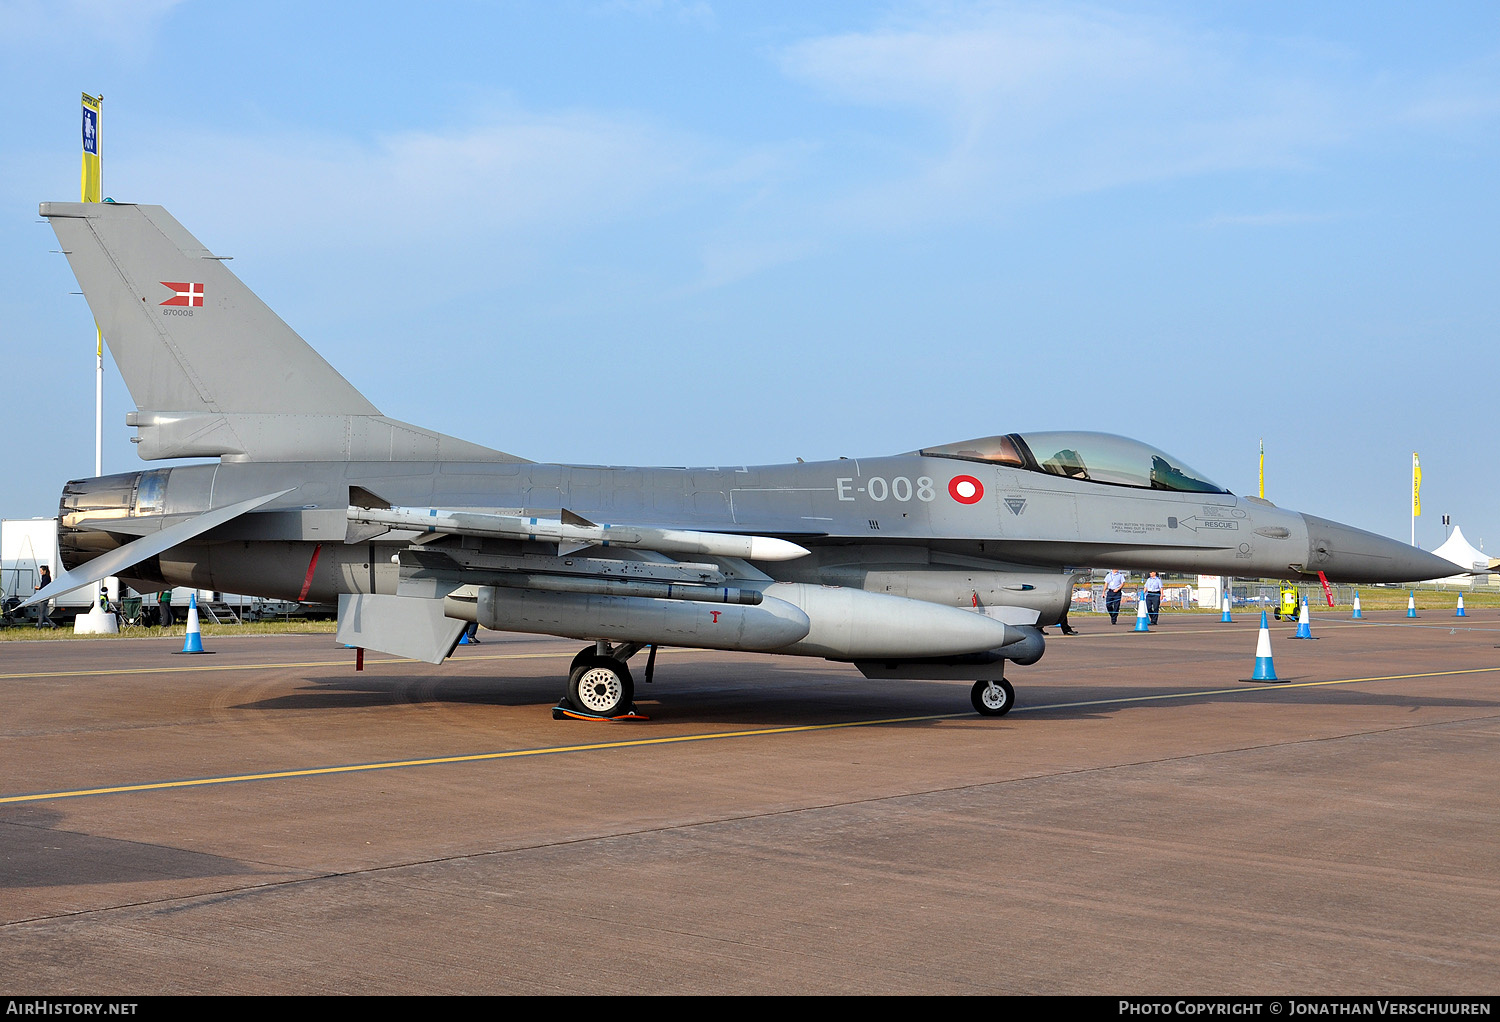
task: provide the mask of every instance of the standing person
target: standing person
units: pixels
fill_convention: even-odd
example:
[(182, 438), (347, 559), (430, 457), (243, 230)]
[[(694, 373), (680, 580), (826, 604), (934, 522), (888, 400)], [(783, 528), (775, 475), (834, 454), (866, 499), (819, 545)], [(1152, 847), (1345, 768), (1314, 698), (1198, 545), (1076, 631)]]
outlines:
[(168, 588), (158, 592), (158, 613), (160, 626), (164, 628), (170, 628), (175, 622), (171, 604), (172, 600), (172, 589)]
[(1148, 612), (1151, 625), (1157, 626), (1162, 594), (1162, 581), (1156, 571), (1151, 571), (1144, 585)]
[[(56, 628), (50, 617), (51, 600), (38, 603), (36, 628)], [(53, 582), (49, 566), (44, 564), (39, 567), (40, 580), (34, 587), (34, 591), (40, 591)]]
[(1111, 624), (1116, 624), (1121, 605), (1122, 591), (1126, 583), (1127, 576), (1117, 569), (1109, 572), (1105, 578), (1106, 595), (1105, 600), (1105, 606), (1110, 616)]

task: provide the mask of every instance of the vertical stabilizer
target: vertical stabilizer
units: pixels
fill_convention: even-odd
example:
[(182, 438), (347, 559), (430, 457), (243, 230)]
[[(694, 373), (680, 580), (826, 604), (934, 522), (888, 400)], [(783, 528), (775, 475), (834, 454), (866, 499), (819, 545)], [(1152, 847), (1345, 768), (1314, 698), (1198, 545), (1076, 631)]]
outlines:
[(193, 456), (226, 456), (246, 460), (520, 460), (483, 447), (387, 418), (161, 207), (129, 204), (48, 202), (39, 207), (55, 231), (138, 409), (126, 420), (139, 429), (140, 456), (147, 459)]

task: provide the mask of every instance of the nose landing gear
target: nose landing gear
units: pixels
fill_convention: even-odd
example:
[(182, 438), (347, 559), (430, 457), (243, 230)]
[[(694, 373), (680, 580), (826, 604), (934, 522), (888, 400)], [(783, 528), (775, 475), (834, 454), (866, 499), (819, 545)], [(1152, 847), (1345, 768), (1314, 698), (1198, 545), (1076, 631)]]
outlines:
[(1003, 716), (1011, 710), (1015, 701), (1014, 691), (1009, 682), (1003, 679), (983, 680), (976, 682), (971, 691), (971, 701), (975, 710), (983, 716)]

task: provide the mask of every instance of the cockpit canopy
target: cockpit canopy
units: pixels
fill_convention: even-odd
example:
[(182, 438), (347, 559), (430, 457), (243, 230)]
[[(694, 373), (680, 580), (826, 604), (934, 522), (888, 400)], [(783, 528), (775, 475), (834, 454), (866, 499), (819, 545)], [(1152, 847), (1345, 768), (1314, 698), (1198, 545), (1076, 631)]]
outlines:
[(995, 436), (923, 449), (919, 455), (985, 462), (1077, 479), (1115, 485), (1186, 492), (1221, 493), (1229, 492), (1173, 456), (1141, 442), (1104, 432), (1057, 431)]

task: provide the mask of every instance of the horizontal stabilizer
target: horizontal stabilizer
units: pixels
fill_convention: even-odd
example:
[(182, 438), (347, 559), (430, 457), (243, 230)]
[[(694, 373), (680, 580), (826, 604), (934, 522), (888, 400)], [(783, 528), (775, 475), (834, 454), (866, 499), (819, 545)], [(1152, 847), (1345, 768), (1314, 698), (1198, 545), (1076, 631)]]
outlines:
[(232, 520), (289, 492), (292, 487), (213, 510), (112, 550), (60, 575), (23, 604), (23, 608), (60, 596), (113, 575), (121, 574), (130, 567)]
[(440, 665), (454, 650), (467, 622), (444, 616), (444, 600), (373, 594), (340, 594), (337, 639), (341, 643)]

